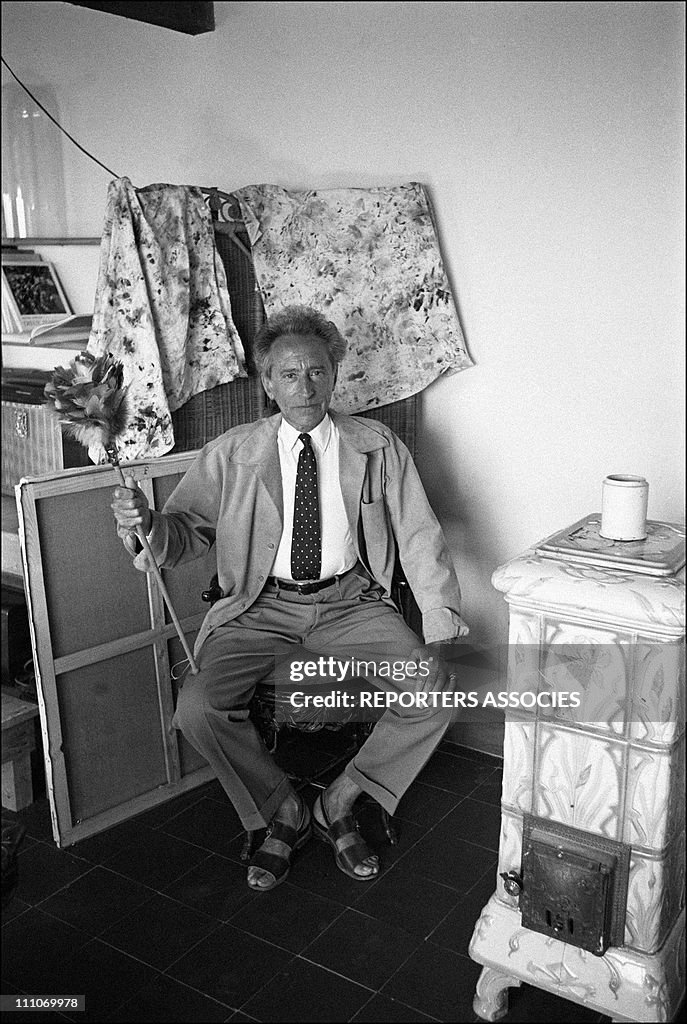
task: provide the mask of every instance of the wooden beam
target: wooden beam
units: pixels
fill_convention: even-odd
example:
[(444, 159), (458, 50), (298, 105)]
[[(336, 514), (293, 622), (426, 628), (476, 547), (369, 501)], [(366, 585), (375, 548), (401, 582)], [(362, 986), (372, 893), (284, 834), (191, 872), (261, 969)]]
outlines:
[(175, 2), (171, 3), (155, 2), (84, 2), (71, 4), (154, 25), (191, 35), (195, 35), (215, 31), (214, 9), (214, 2)]

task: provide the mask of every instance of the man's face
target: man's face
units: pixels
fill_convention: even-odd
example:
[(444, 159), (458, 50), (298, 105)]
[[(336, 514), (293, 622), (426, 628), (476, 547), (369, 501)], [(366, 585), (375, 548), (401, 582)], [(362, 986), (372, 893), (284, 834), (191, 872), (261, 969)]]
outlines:
[(330, 362), (327, 347), (319, 338), (309, 335), (285, 335), (275, 341), (271, 349), (271, 372), (269, 377), (263, 376), (263, 385), (268, 396), (277, 403), (285, 420), (300, 432), (309, 432), (321, 422), (328, 410), (336, 379), (336, 373)]

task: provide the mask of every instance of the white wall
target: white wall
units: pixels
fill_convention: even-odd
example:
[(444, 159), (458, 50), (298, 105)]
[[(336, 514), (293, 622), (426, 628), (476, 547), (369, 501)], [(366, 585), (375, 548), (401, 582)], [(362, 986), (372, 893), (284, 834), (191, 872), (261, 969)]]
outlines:
[[(215, 3), (217, 31), (195, 38), (61, 3), (3, 3), (3, 56), (26, 83), (54, 88), (65, 127), (113, 171), (140, 186), (157, 181), (234, 188), (263, 181), (294, 188), (379, 185), (417, 180), (429, 185), (438, 216), (443, 251), (475, 368), (433, 384), (423, 398), (420, 464), (428, 490), (446, 530), (464, 584), (466, 611), (479, 641), (501, 640), (506, 610), (488, 580), (497, 563), (600, 506), (601, 481), (608, 472), (642, 473), (650, 482), (650, 517), (683, 519), (684, 262), (683, 257), (683, 81), (684, 13), (682, 3)], [(71, 231), (78, 235), (99, 235), (109, 175), (63, 142)], [(78, 272), (82, 286), (97, 264), (91, 257)]]

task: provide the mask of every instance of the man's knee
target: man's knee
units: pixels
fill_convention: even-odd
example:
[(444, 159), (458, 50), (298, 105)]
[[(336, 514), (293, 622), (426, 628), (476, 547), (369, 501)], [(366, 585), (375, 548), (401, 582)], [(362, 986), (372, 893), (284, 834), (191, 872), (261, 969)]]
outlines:
[(207, 682), (202, 672), (197, 675), (188, 675), (178, 693), (176, 709), (173, 720), (173, 725), (184, 733), (193, 733), (199, 724), (205, 720), (207, 712), (206, 690)]
[(207, 668), (201, 667), (197, 675), (187, 675), (179, 691), (173, 725), (190, 738), (205, 727), (213, 716), (219, 715), (226, 720), (237, 718), (242, 721), (248, 714), (247, 710), (255, 684), (246, 685), (246, 679), (239, 673), (233, 672), (226, 665), (224, 671), (218, 672), (216, 666), (211, 663)]

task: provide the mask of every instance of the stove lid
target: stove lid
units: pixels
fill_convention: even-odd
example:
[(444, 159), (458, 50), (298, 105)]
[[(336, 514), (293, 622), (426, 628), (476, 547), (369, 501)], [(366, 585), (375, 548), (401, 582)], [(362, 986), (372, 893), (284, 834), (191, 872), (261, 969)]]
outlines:
[(536, 547), (536, 552), (544, 557), (560, 559), (571, 562), (613, 569), (622, 569), (654, 576), (672, 576), (685, 565), (686, 559), (684, 526), (655, 521), (647, 521), (647, 538), (641, 541), (618, 541), (605, 538), (600, 535), (601, 513), (592, 513), (569, 527), (548, 538)]

